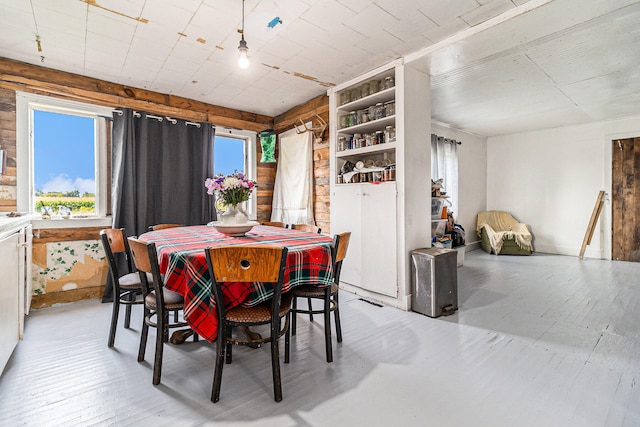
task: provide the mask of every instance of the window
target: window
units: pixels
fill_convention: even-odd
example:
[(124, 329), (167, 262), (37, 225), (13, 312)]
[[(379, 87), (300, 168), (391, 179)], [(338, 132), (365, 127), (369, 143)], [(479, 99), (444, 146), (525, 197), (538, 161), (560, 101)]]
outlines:
[(23, 93), (17, 93), (17, 122), (18, 167), (17, 188), (18, 210), (25, 212), (39, 212), (42, 205), (51, 206), (53, 214), (58, 214), (58, 206), (67, 206), (75, 216), (104, 216), (106, 212), (107, 186), (108, 182), (106, 144), (107, 124), (105, 118), (111, 116), (112, 110), (108, 108), (53, 98)]
[(449, 197), (449, 201), (451, 204), (450, 210), (456, 215), (458, 214), (458, 156), (457, 151), (458, 141), (433, 134), (431, 136), (431, 170), (432, 180), (443, 179), (443, 189)]
[[(225, 128), (220, 127), (216, 127), (213, 153), (214, 159), (214, 174), (230, 174), (236, 171), (244, 173), (247, 178), (257, 181), (256, 170), (256, 134), (251, 132)], [(246, 210), (250, 219), (256, 220), (257, 214), (257, 191), (254, 191), (246, 205)]]

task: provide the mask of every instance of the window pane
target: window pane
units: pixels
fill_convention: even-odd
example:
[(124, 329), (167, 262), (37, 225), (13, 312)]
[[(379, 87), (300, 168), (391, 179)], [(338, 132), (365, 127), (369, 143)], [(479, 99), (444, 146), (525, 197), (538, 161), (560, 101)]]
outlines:
[(243, 139), (221, 136), (216, 136), (214, 140), (214, 174), (223, 174), (225, 175), (234, 173), (236, 171), (245, 173), (245, 140)]
[(95, 166), (95, 120), (91, 118), (34, 110), (33, 146), (34, 164), (34, 177), (36, 210), (40, 210), (41, 204), (53, 206), (53, 213), (58, 213), (58, 206), (68, 206), (74, 214), (82, 213), (86, 214), (95, 212), (96, 175)]

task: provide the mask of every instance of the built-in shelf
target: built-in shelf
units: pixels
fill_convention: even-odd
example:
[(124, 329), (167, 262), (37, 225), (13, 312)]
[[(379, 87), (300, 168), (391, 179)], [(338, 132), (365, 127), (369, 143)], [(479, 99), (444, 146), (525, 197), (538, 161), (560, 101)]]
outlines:
[(395, 126), (395, 115), (391, 115), (383, 118), (352, 126), (338, 130), (338, 133), (352, 135), (356, 133), (366, 133), (379, 130), (383, 130), (387, 125)]
[(385, 153), (391, 153), (395, 152), (396, 148), (396, 142), (388, 143), (374, 145), (355, 149), (351, 149), (338, 152), (335, 153), (336, 157), (341, 158), (348, 157), (366, 155), (364, 154)]
[(395, 86), (375, 93), (363, 98), (345, 104), (338, 107), (338, 110), (347, 112), (354, 111), (374, 105), (381, 102), (383, 103), (387, 101), (394, 100), (395, 96)]

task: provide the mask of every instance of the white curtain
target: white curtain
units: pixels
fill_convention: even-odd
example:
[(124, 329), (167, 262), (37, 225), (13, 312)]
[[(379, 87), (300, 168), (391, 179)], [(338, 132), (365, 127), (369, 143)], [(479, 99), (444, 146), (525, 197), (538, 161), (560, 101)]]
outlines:
[(279, 135), (279, 152), (273, 197), (271, 221), (277, 221), (289, 224), (314, 224), (313, 211), (313, 159), (312, 132), (305, 132), (298, 135), (294, 129)]
[(454, 213), (455, 218), (458, 214), (458, 158), (457, 151), (458, 143), (457, 141), (432, 134), (431, 137), (431, 176), (433, 180), (443, 179), (443, 189), (449, 197), (447, 200), (451, 203), (451, 209)]

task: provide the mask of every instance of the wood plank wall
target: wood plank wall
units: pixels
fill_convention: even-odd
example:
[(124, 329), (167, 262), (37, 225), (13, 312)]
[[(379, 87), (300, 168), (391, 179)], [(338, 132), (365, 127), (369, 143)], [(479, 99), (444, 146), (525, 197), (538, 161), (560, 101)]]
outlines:
[[(329, 131), (328, 125), (320, 142), (314, 142), (314, 149), (313, 153), (314, 165), (314, 217), (316, 221), (316, 225), (320, 227), (323, 233), (330, 234), (330, 204), (329, 181)], [(321, 95), (282, 114), (274, 118), (274, 128), (278, 134), (285, 132), (293, 128), (298, 119), (305, 123), (310, 121), (314, 126), (321, 123), (316, 116), (321, 117), (329, 125), (329, 100), (327, 95)], [(271, 210), (269, 206), (269, 215)]]
[(7, 150), (6, 173), (0, 176), (0, 212), (9, 212), (17, 210), (16, 189), (16, 99), (14, 91), (0, 88), (0, 148)]

